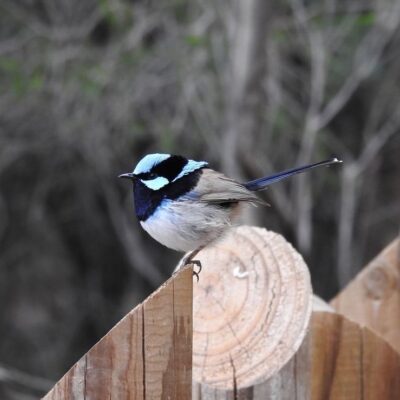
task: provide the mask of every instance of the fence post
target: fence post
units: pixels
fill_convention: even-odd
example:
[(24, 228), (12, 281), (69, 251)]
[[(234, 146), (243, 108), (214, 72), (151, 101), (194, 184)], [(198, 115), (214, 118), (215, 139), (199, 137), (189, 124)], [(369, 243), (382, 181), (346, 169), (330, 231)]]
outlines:
[(43, 399), (47, 400), (76, 399), (106, 400), (113, 399), (123, 400), (128, 399), (190, 399), (192, 388), (192, 292), (193, 286), (192, 268), (186, 267), (175, 275), (127, 315), (77, 362)]
[[(302, 258), (282, 236), (264, 229), (252, 227), (240, 227), (233, 230), (222, 240), (200, 252), (197, 258), (201, 260), (203, 267), (199, 283), (194, 285), (193, 370), (193, 399), (266, 399), (271, 388), (266, 388), (263, 384), (280, 370), (293, 356), (299, 348), (306, 334), (310, 319), (312, 304), (312, 293), (309, 272)], [(276, 399), (294, 399), (293, 390), (301, 390), (287, 379), (280, 392), (276, 391)], [(297, 369), (297, 384), (306, 378), (307, 371), (298, 364)]]
[[(279, 235), (257, 228), (241, 227), (234, 230), (223, 240), (203, 250), (199, 255), (204, 267), (199, 284), (194, 286), (193, 400), (286, 400), (291, 399), (310, 400), (392, 400), (400, 398), (400, 355), (383, 339), (369, 330), (339, 314), (321, 301), (314, 297), (314, 309), (323, 309), (330, 312), (314, 311), (309, 324), (312, 297), (307, 268), (298, 253)], [(353, 296), (353, 302), (363, 302)]]
[(363, 326), (366, 326), (386, 340), (400, 353), (400, 239), (396, 239), (379, 254), (358, 274), (354, 280), (331, 301), (331, 305), (340, 313)]
[(388, 343), (368, 329), (363, 327), (339, 314), (323, 312), (313, 312), (310, 347), (311, 373), (309, 382), (311, 395), (308, 399), (315, 400), (324, 400), (328, 399), (337, 400), (345, 399), (352, 400), (391, 400), (400, 399), (400, 356)]
[[(285, 400), (290, 399), (305, 400), (346, 399), (353, 400), (400, 399), (400, 354), (393, 349), (397, 342), (388, 343), (377, 334), (337, 313), (319, 299), (313, 298), (308, 271), (300, 255), (278, 234), (254, 227), (241, 227), (232, 230), (224, 239), (204, 249), (198, 256), (203, 266), (199, 281), (193, 288), (192, 269), (186, 268), (180, 271), (126, 316), (82, 358), (71, 369), (43, 399), (47, 400), (78, 399), (97, 400), (112, 399), (240, 400)], [(332, 303), (343, 313), (355, 314), (363, 324), (369, 325), (390, 341), (396, 338), (399, 306), (399, 242), (395, 242), (376, 258)], [(193, 391), (192, 386), (192, 353), (193, 357)], [(369, 297), (372, 290), (376, 297)]]

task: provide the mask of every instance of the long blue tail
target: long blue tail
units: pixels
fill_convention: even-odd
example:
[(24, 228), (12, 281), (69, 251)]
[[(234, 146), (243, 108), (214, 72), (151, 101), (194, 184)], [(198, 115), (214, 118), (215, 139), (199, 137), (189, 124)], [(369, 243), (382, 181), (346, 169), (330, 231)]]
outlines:
[(264, 177), (244, 183), (244, 186), (249, 190), (254, 191), (258, 191), (263, 189), (272, 184), (296, 174), (304, 172), (308, 170), (322, 166), (327, 166), (338, 163), (341, 163), (342, 161), (335, 157), (330, 159), (316, 163), (303, 166), (286, 170), (269, 176)]

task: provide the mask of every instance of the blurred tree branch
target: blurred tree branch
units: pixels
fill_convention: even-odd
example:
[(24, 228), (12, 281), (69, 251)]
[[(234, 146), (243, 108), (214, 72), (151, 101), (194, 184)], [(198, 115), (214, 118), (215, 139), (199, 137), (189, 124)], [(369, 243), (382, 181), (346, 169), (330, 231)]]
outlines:
[(177, 255), (153, 242), (134, 222), (131, 191), (115, 177), (131, 168), (147, 152), (171, 152), (209, 161), (211, 166), (235, 178), (245, 180), (336, 154), (345, 159), (341, 168), (315, 172), (275, 185), (263, 194), (273, 207), (251, 210), (252, 222), (283, 233), (300, 248), (312, 270), (315, 290), (327, 298), (336, 292), (360, 267), (398, 232), (398, 192), (399, 158), (400, 6), (397, 0), (342, 2), (331, 0), (323, 2), (295, 0), (271, 4), (260, 0), (227, 2), (220, 0), (166, 2), (113, 0), (2, 1), (0, 5), (0, 299), (0, 358), (7, 364), (55, 379), (125, 312), (162, 281), (173, 268)]
[(32, 394), (41, 395), (47, 392), (54, 384), (54, 382), (40, 377), (34, 376), (10, 367), (0, 364), (0, 382), (17, 386), (22, 387), (26, 390), (30, 391)]

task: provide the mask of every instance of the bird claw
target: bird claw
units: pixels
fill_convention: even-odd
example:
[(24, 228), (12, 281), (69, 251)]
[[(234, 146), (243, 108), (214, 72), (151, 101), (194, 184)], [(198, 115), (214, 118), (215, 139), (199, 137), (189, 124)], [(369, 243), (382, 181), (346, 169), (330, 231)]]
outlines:
[(198, 267), (198, 271), (193, 271), (193, 275), (197, 277), (197, 283), (199, 280), (199, 273), (200, 273), (202, 269), (202, 265), (200, 261), (198, 260), (192, 260), (203, 247), (199, 247), (199, 248), (191, 252), (186, 254), (180, 261), (178, 265), (174, 271), (174, 273), (178, 272), (180, 269), (186, 266), (191, 264), (196, 266)]
[(193, 270), (193, 276), (196, 276), (197, 282), (199, 282), (199, 275), (202, 269), (202, 265), (200, 261), (198, 260), (188, 260), (185, 265), (189, 265), (192, 264), (198, 267), (198, 271)]
[(199, 276), (198, 272), (194, 271), (193, 272), (193, 276), (195, 276), (198, 284), (199, 281)]

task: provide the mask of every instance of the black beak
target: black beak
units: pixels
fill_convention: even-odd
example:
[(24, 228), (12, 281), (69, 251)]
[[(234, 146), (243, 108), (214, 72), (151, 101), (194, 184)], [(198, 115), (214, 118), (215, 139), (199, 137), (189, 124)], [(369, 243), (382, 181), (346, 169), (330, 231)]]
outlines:
[(129, 179), (131, 180), (135, 178), (135, 175), (132, 173), (125, 173), (120, 175), (119, 174), (118, 178), (122, 178)]

